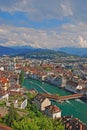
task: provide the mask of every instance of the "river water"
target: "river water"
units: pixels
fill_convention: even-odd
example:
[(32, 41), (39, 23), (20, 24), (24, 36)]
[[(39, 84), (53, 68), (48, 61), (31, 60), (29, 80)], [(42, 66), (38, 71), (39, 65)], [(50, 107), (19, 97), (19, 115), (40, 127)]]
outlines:
[[(56, 105), (62, 110), (62, 114), (63, 116), (66, 115), (73, 115), (73, 116), (78, 118), (82, 121), (87, 124), (87, 103), (82, 101), (83, 100), (77, 99), (73, 99), (75, 100), (71, 100), (61, 103), (55, 102), (51, 102)], [(51, 94), (58, 94), (62, 96), (63, 95), (67, 95), (71, 94), (71, 93), (57, 87), (58, 86), (50, 85), (50, 84), (35, 80), (29, 79), (25, 79), (24, 82), (23, 86), (24, 86), (30, 90), (31, 88), (35, 88), (37, 91), (42, 93), (47, 92)]]

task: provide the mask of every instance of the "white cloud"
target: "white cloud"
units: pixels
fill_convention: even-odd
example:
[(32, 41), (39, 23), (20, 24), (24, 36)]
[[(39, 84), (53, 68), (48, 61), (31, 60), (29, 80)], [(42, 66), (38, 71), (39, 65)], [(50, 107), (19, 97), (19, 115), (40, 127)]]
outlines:
[[(83, 23), (81, 23), (77, 25), (70, 24), (64, 25), (62, 27), (54, 29), (50, 30), (52, 29), (46, 30), (37, 30), (33, 28), (31, 29), (19, 27), (9, 26), (0, 26), (0, 45), (8, 46), (23, 45), (30, 45), (34, 47), (48, 48), (52, 49), (53, 48), (58, 48), (66, 46), (79, 47), (87, 47), (87, 25)], [(60, 31), (61, 29), (61, 33)]]
[(87, 49), (87, 40), (84, 40), (82, 36), (79, 36), (79, 40), (78, 38), (80, 46), (84, 48), (86, 47)]

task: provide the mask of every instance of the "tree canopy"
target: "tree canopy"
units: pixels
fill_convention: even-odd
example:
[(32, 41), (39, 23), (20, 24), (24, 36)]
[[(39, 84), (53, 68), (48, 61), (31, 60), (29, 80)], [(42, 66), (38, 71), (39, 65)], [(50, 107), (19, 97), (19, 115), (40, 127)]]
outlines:
[(24, 72), (22, 70), (21, 73), (19, 75), (19, 84), (22, 85), (24, 81)]

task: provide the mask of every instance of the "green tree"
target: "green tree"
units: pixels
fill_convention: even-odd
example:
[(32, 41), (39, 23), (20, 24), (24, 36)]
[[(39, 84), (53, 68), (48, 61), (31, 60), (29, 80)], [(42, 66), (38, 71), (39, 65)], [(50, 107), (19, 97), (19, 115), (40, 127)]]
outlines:
[(58, 121), (58, 119), (54, 119), (53, 122), (53, 126), (54, 130), (65, 130), (64, 126), (61, 121)]
[(22, 70), (21, 73), (19, 75), (19, 84), (22, 85), (24, 81), (24, 72)]
[(0, 116), (0, 123), (4, 123), (3, 122), (1, 115)]
[(41, 117), (37, 119), (39, 119), (37, 124), (39, 125), (39, 130), (55, 130), (53, 128), (52, 119), (50, 118), (46, 118), (48, 117), (44, 116), (41, 118)]
[(12, 126), (14, 124), (14, 120), (18, 121), (19, 117), (19, 116), (15, 109), (13, 103), (9, 108), (8, 112), (9, 112), (5, 119), (5, 123), (9, 126)]
[(25, 118), (18, 122), (14, 121), (13, 127), (12, 125), (13, 130), (39, 130), (39, 128), (36, 123), (34, 119), (30, 120), (32, 119), (28, 118), (25, 117)]

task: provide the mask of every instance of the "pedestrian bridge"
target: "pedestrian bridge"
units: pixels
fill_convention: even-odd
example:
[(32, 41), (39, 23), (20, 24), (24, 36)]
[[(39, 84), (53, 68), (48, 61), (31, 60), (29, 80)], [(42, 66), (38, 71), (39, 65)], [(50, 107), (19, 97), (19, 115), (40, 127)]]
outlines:
[(59, 96), (50, 94), (47, 94), (43, 93), (42, 95), (50, 99), (55, 100), (59, 102), (61, 102), (72, 99), (76, 99), (80, 98), (84, 96), (83, 94), (75, 94), (63, 96)]

